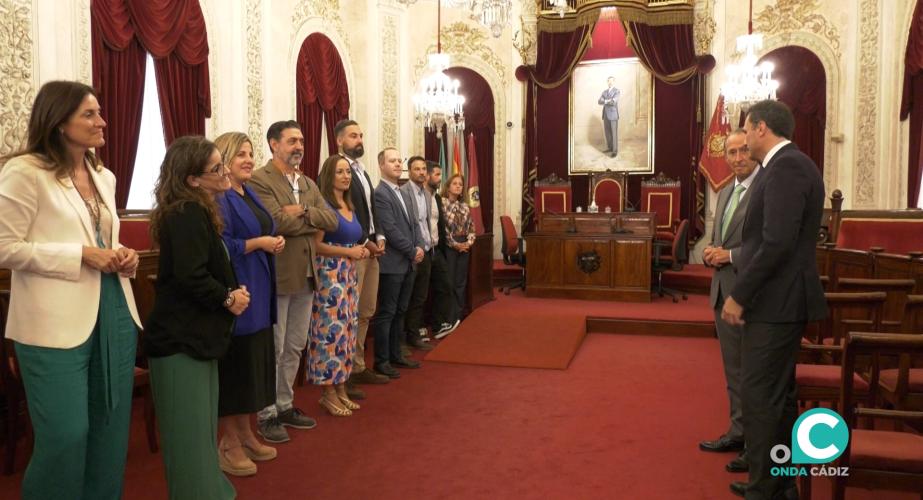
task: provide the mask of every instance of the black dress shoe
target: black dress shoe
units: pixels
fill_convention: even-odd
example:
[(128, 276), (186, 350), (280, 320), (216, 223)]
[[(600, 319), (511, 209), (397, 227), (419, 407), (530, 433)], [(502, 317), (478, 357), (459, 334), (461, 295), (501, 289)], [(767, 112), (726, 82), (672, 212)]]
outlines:
[(743, 449), (745, 443), (741, 440), (734, 440), (729, 438), (725, 435), (722, 435), (719, 439), (712, 441), (704, 441), (699, 443), (699, 450), (713, 452), (724, 452), (739, 451)]
[(727, 464), (725, 468), (728, 472), (735, 473), (741, 473), (749, 471), (749, 466), (747, 461), (745, 455), (740, 455), (734, 459)]
[(406, 358), (400, 358), (402, 359), (392, 360), (389, 364), (402, 368), (419, 368), (421, 365), (421, 363), (415, 360)]
[(374, 367), (375, 371), (392, 379), (400, 378), (400, 372), (394, 368), (389, 364), (381, 364)]
[(730, 485), (730, 491), (734, 494), (740, 497), (745, 497), (747, 487), (747, 483), (743, 482), (731, 482)]
[(424, 342), (418, 337), (408, 338), (407, 343), (408, 346), (422, 351), (432, 351), (433, 347)]

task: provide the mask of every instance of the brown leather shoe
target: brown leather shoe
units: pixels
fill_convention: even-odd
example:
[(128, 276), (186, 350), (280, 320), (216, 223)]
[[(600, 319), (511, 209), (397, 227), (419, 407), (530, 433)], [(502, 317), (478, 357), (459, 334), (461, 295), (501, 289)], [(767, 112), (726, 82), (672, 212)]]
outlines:
[(358, 373), (353, 372), (348, 381), (354, 384), (387, 384), (391, 379), (375, 372), (369, 368), (363, 371)]
[(366, 398), (365, 392), (360, 389), (353, 383), (348, 380), (346, 381), (345, 388), (348, 397), (353, 400), (362, 400)]

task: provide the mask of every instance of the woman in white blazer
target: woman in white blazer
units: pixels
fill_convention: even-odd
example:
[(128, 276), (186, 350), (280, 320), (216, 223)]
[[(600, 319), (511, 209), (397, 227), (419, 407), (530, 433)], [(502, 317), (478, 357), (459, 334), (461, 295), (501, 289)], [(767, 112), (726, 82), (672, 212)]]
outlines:
[(0, 172), (0, 267), (11, 269), (11, 299), (6, 333), (15, 345), (35, 435), (34, 450), (22, 483), (23, 498), (69, 498), (120, 499), (129, 431), (135, 354), (139, 321), (129, 280), (138, 266), (137, 252), (120, 245), (115, 199), (115, 176), (101, 166), (91, 149), (103, 146), (105, 121), (100, 117), (100, 107), (92, 88), (77, 82), (51, 81), (41, 87), (32, 106), (26, 149), (7, 158)]

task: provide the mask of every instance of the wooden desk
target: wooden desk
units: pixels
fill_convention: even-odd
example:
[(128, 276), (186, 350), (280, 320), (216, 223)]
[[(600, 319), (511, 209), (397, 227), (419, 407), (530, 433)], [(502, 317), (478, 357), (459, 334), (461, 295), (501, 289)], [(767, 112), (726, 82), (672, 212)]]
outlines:
[(543, 214), (536, 232), (526, 234), (526, 295), (532, 297), (544, 297), (651, 302), (651, 253), (655, 219), (653, 213), (568, 213), (557, 215)]
[(479, 307), (495, 299), (493, 293), (492, 282), (493, 260), (493, 252), (492, 233), (486, 233), (477, 236), (475, 242), (470, 251), (468, 274), (468, 281), (466, 289), (466, 308), (469, 314)]

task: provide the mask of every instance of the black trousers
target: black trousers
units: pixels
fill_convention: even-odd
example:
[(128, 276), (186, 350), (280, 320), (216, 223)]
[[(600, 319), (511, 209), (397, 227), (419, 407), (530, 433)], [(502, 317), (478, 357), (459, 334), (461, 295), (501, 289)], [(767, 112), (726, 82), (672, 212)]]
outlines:
[(769, 470), (777, 464), (770, 459), (770, 450), (777, 444), (791, 445), (791, 432), (798, 415), (795, 376), (795, 364), (805, 323), (751, 323), (744, 324), (741, 342), (741, 396), (744, 430), (749, 468), (749, 483), (746, 494), (747, 499), (773, 499), (782, 497), (786, 491), (795, 487), (794, 477), (772, 477)]
[(445, 250), (437, 249), (434, 253), (432, 262), (430, 278), (430, 304), (432, 325), (435, 329), (444, 323), (453, 323), (457, 317), (453, 316), (455, 308), (455, 299), (453, 282), (450, 276)]
[(414, 272), (412, 269), (404, 274), (380, 274), (379, 278), (378, 299), (378, 306), (377, 311), (372, 321), (375, 341), (374, 348), (375, 366), (403, 358), (400, 347), (400, 339), (404, 332), (404, 320), (414, 281)]
[(430, 288), (431, 270), (433, 262), (433, 252), (424, 252), (424, 258), (421, 262), (417, 264), (414, 282), (405, 320), (405, 329), (408, 335), (418, 335), (418, 330), (424, 326), (424, 311)]
[(447, 249), (446, 254), (447, 268), (455, 299), (454, 307), (450, 317), (453, 321), (462, 317), (466, 303), (466, 290), (470, 253), (468, 252), (461, 252), (451, 249)]

